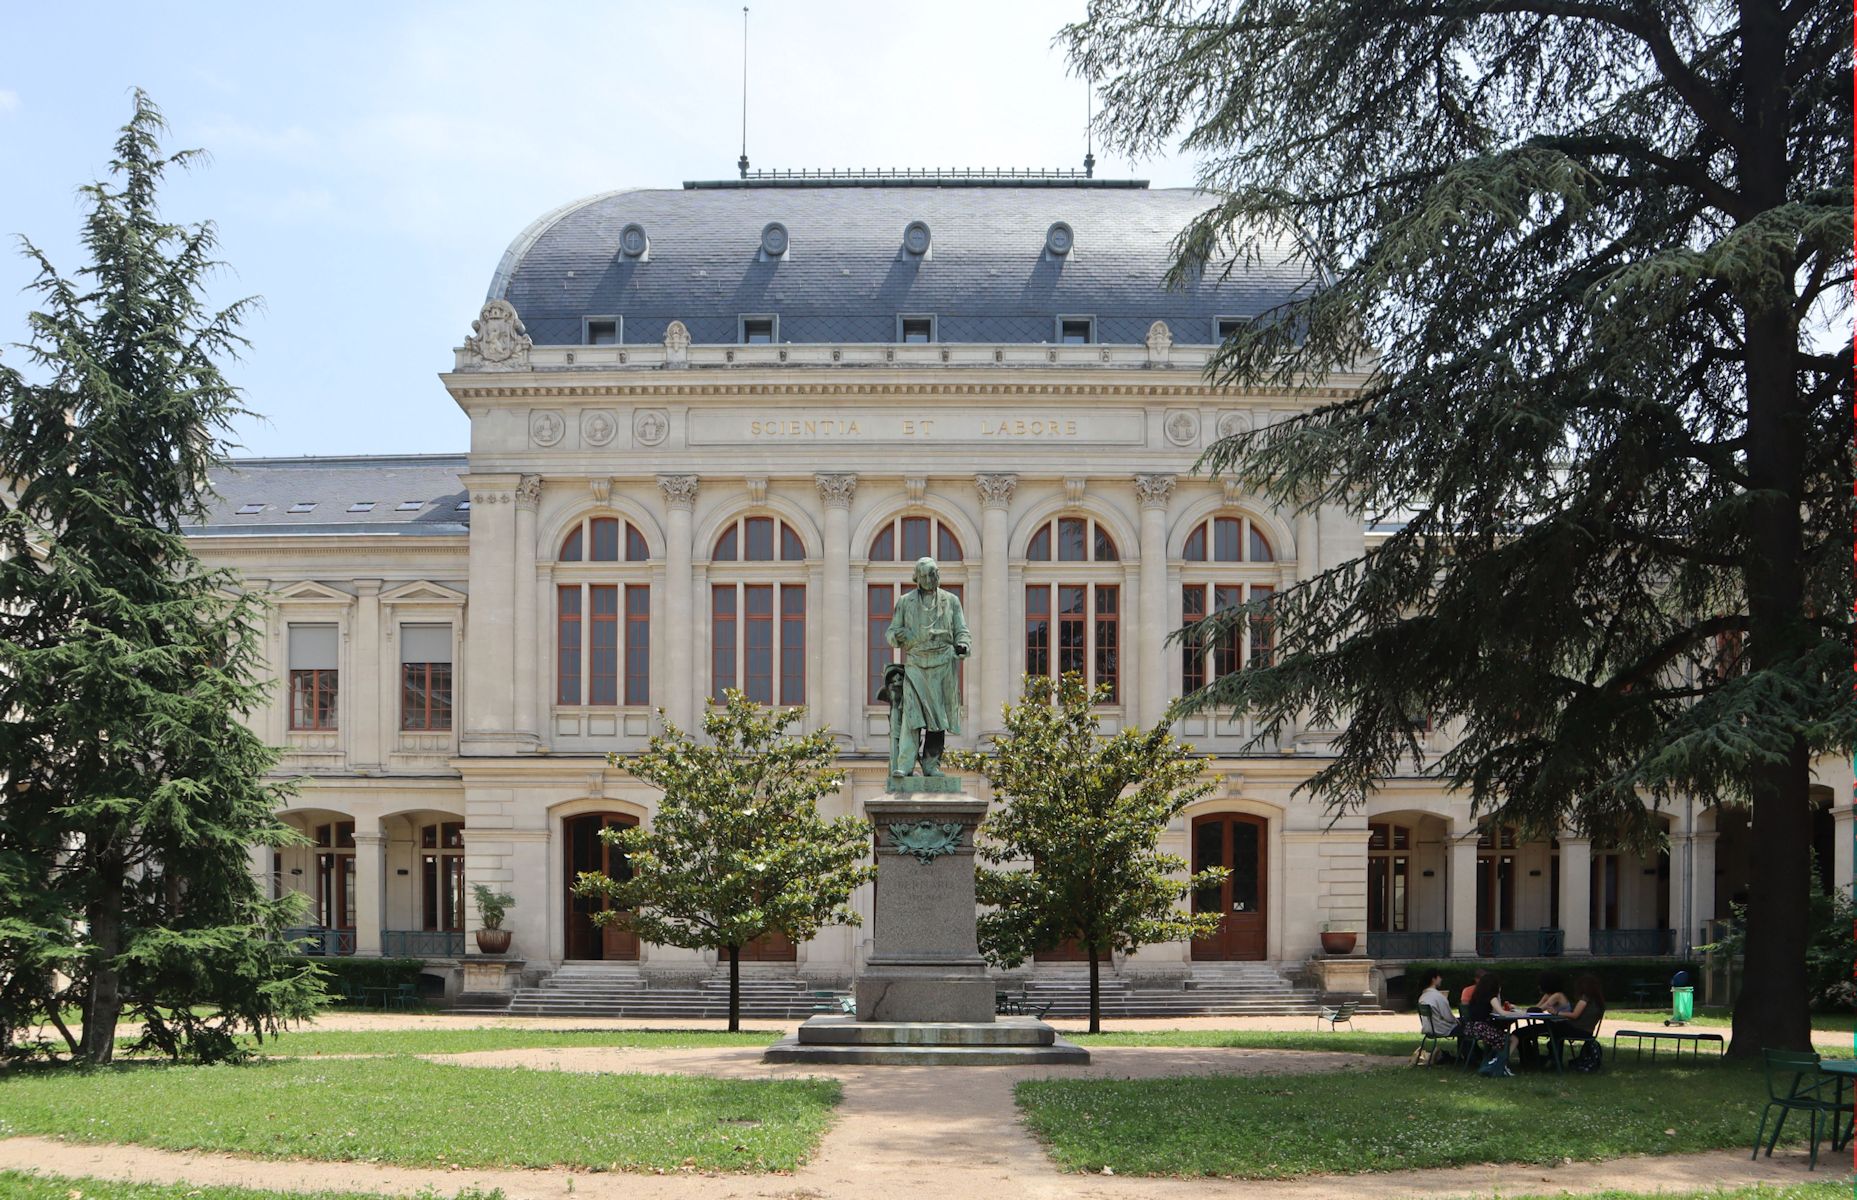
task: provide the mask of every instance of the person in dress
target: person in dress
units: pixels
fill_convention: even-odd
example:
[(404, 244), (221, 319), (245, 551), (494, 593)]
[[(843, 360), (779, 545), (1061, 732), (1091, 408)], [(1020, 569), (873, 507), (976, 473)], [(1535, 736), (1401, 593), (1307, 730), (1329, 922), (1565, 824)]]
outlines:
[(1480, 1071), (1493, 1075), (1514, 1075), (1507, 1065), (1513, 1048), (1510, 1033), (1506, 1024), (1496, 1019), (1496, 1014), (1511, 1010), (1502, 998), (1499, 975), (1487, 971), (1477, 981), (1464, 1013), (1465, 1028), (1471, 1038), (1485, 1049), (1488, 1059)]

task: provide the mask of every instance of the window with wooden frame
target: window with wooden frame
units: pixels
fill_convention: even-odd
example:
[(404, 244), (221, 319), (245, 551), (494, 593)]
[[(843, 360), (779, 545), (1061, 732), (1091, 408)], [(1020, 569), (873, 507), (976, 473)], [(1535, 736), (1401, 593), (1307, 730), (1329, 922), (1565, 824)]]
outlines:
[(332, 929), (354, 929), (356, 920), (355, 857), (355, 823), (351, 821), (336, 821), (315, 826), (314, 838), (317, 849), (317, 916), (322, 927)]
[(463, 822), (458, 821), (427, 824), (421, 827), (422, 930), (462, 932), (464, 923), (464, 845)]
[(339, 627), (334, 624), (291, 624), (288, 628), (290, 711), (289, 729), (297, 731), (333, 731), (339, 728)]
[[(1279, 571), (1268, 535), (1247, 516), (1223, 512), (1203, 519), (1189, 531), (1182, 550), (1181, 621), (1188, 628), (1211, 616), (1230, 613), (1248, 604), (1267, 605), (1273, 596)], [(1274, 628), (1267, 609), (1247, 616), (1210, 643), (1181, 642), (1182, 690), (1189, 693), (1203, 689), (1221, 677), (1247, 667), (1268, 665), (1274, 657)]]
[(556, 704), (561, 706), (640, 707), (649, 706), (651, 589), (648, 570), (650, 555), (647, 540), (631, 522), (612, 516), (589, 516), (564, 534), (556, 560)]
[(412, 732), (450, 731), (453, 723), (453, 666), (452, 629), (450, 625), (403, 624), (399, 632), (401, 655), (401, 730)]
[[(751, 515), (733, 520), (718, 533), (711, 555), (711, 699), (719, 704), (728, 688), (739, 688), (749, 699), (761, 704), (798, 705), (806, 702), (806, 595), (804, 542), (789, 523), (773, 516)], [(769, 564), (751, 571), (728, 565), (741, 563)]]
[(1087, 687), (1106, 686), (1105, 704), (1121, 703), (1121, 569), (1092, 570), (1092, 564), (1119, 564), (1120, 556), (1114, 537), (1105, 526), (1090, 516), (1057, 516), (1037, 526), (1026, 544), (1025, 631), (1025, 673), (1057, 677), (1073, 671), (1082, 675)]
[(1370, 822), (1368, 853), (1368, 905), (1367, 928), (1368, 932), (1402, 932), (1408, 930), (1409, 892), (1411, 870), (1412, 830), (1408, 826), (1386, 822)]

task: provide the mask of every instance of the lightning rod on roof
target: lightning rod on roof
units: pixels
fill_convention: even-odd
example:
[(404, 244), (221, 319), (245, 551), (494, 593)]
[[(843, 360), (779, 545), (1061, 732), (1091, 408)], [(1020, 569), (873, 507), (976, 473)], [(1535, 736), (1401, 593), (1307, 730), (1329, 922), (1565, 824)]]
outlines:
[(1084, 161), (1085, 178), (1093, 178), (1093, 169), (1095, 162), (1093, 154), (1093, 80), (1086, 74), (1086, 155)]
[(746, 179), (749, 167), (749, 161), (746, 151), (747, 93), (748, 39), (748, 6), (743, 6), (742, 79), (741, 155), (738, 164), (741, 178)]

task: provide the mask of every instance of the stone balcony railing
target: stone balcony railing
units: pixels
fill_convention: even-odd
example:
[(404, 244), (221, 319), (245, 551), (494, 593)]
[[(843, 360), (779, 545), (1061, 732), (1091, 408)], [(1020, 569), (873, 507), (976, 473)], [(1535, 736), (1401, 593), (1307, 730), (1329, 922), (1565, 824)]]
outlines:
[(504, 372), (508, 371), (774, 368), (791, 366), (884, 369), (1001, 368), (1166, 369), (1197, 377), (1218, 349), (1212, 345), (1156, 344), (940, 343), (849, 343), (695, 344), (679, 349), (663, 344), (615, 345), (537, 345), (501, 363), (489, 363), (468, 347), (455, 349), (455, 369), (461, 372)]

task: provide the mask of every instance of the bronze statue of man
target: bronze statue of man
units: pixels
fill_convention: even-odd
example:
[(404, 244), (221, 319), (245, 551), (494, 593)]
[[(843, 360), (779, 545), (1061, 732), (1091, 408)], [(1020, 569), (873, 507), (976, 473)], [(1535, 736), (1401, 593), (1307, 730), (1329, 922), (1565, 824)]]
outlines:
[(919, 558), (913, 571), (916, 588), (899, 599), (886, 634), (887, 643), (904, 651), (902, 678), (891, 712), (892, 735), (891, 777), (914, 775), (918, 765), (923, 776), (942, 776), (939, 766), (947, 735), (961, 732), (961, 707), (958, 661), (968, 655), (972, 646), (960, 599), (939, 587), (940, 569), (932, 557)]

